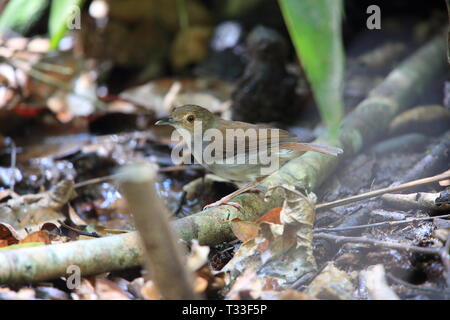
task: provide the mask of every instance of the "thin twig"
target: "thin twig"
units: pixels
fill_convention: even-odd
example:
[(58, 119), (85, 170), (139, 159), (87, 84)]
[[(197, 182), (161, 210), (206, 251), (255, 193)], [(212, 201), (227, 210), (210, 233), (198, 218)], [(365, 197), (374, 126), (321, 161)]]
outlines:
[(382, 222), (369, 224), (353, 226), (344, 227), (328, 228), (317, 228), (313, 230), (316, 232), (335, 232), (344, 231), (367, 228), (385, 226), (390, 226), (410, 223), (413, 222), (423, 221), (428, 220), (433, 220), (439, 218), (446, 218), (450, 217), (450, 214), (446, 214), (448, 215), (444, 215), (432, 217), (428, 217), (416, 218), (404, 220), (386, 221)]
[(78, 235), (82, 235), (91, 237), (100, 238), (101, 236), (96, 232), (89, 232), (81, 230), (78, 229), (70, 226), (64, 223), (63, 221), (59, 220), (58, 219), (58, 223), (60, 223), (63, 227), (68, 229), (78, 234)]
[(16, 145), (12, 139), (10, 139), (9, 142), (11, 149), (10, 171), (10, 188), (9, 188), (11, 192), (14, 192), (15, 184), (15, 177), (16, 163), (17, 149)]
[(26, 68), (18, 64), (11, 59), (6, 59), (6, 62), (11, 65), (22, 70), (29, 76), (39, 81), (47, 84), (61, 90), (72, 94), (78, 97), (88, 101), (95, 105), (99, 109), (105, 109), (104, 103), (97, 99), (81, 94), (74, 92), (71, 86), (64, 83), (53, 77), (49, 76), (35, 68), (31, 67)]
[(173, 172), (189, 170), (203, 170), (203, 167), (202, 167), (198, 165), (179, 165), (175, 166), (161, 167), (158, 169), (158, 172)]
[(409, 252), (413, 252), (431, 255), (441, 255), (441, 248), (434, 248), (413, 246), (404, 244), (385, 241), (373, 239), (371, 239), (364, 237), (357, 237), (339, 236), (331, 234), (319, 233), (314, 235), (315, 238), (320, 238), (324, 239), (333, 240), (337, 242), (364, 243), (373, 245), (378, 247), (382, 247), (394, 249), (405, 250)]
[(84, 187), (88, 185), (101, 183), (106, 181), (110, 181), (120, 177), (120, 174), (111, 174), (113, 175), (104, 176), (90, 179), (74, 184), (74, 189)]
[(66, 92), (71, 92), (72, 90), (71, 86), (68, 85), (40, 71), (29, 66), (25, 67), (17, 63), (18, 61), (16, 62), (11, 59), (7, 59), (7, 63), (23, 71), (28, 75), (33, 78), (39, 81), (47, 84), (57, 88)]
[(74, 69), (70, 67), (65, 66), (51, 63), (47, 62), (39, 61), (33, 64), (33, 65), (27, 60), (23, 58), (19, 57), (14, 57), (14, 59), (22, 61), (28, 64), (30, 68), (38, 69), (43, 71), (47, 71), (60, 74), (63, 75), (71, 75), (74, 73)]
[(320, 204), (316, 205), (316, 210), (323, 209), (327, 209), (348, 204), (359, 201), (378, 196), (383, 194), (390, 193), (401, 190), (416, 186), (430, 183), (448, 179), (450, 178), (450, 169), (440, 174), (434, 176), (416, 180), (402, 184), (397, 186), (393, 186), (372, 191), (368, 192), (358, 195), (330, 202)]
[[(100, 183), (107, 181), (110, 181), (115, 179), (120, 178), (121, 173), (115, 173), (117, 174), (113, 174), (105, 176), (90, 179), (80, 182), (79, 182), (74, 185), (74, 188), (79, 188), (84, 187), (88, 185)], [(204, 169), (200, 166), (199, 166), (191, 165), (193, 166), (185, 165), (183, 166), (171, 166), (160, 168), (159, 167), (158, 172), (174, 172), (188, 170), (199, 170)]]

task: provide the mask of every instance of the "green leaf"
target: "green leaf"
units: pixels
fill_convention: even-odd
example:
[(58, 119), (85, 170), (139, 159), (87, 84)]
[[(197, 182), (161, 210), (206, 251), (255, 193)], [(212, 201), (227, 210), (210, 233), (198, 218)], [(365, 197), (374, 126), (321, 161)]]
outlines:
[(27, 0), (10, 0), (1, 15), (0, 20), (0, 33), (9, 30), (14, 30), (23, 34), (31, 27), (33, 23), (37, 21), (41, 16), (45, 8), (48, 3), (48, 0), (35, 0), (31, 1)]
[(79, 15), (81, 11), (80, 5), (81, 7), (82, 0), (52, 0), (51, 11), (50, 9), (49, 25), (48, 27), (51, 40), (51, 49), (56, 49), (59, 42), (65, 34), (71, 24), (76, 23), (75, 15), (78, 15), (78, 19), (82, 19)]
[(0, 247), (0, 252), (12, 250), (24, 248), (34, 247), (39, 246), (45, 245), (45, 243), (41, 242), (28, 242), (26, 243), (16, 244), (1, 248)]
[(322, 119), (332, 136), (337, 136), (343, 114), (343, 103), (342, 92), (344, 61), (344, 53), (342, 41), (341, 22), (343, 7), (341, 0), (279, 0), (283, 16), (299, 58), (305, 70), (306, 75), (311, 85)]

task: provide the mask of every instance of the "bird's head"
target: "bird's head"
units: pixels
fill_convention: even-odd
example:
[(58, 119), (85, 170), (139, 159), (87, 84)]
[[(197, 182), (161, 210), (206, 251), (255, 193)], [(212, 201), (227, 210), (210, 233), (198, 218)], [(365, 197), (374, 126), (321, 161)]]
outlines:
[(198, 121), (200, 122), (202, 128), (205, 130), (212, 127), (217, 117), (212, 113), (206, 109), (202, 107), (195, 105), (184, 105), (176, 108), (171, 112), (169, 117), (160, 120), (155, 123), (157, 125), (170, 125), (178, 129), (185, 129), (191, 132), (194, 130), (194, 123)]

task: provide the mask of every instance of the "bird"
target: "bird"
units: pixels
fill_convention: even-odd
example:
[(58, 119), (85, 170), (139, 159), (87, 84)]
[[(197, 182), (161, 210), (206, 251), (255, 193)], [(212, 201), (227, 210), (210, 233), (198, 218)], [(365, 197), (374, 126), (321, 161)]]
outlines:
[(298, 137), (284, 130), (267, 126), (223, 119), (201, 106), (188, 104), (173, 109), (169, 116), (156, 122), (155, 125), (171, 125), (183, 138), (188, 150), (199, 164), (216, 175), (228, 180), (239, 182), (248, 182), (243, 187), (215, 202), (206, 206), (205, 209), (222, 205), (231, 205), (241, 210), (241, 205), (230, 200), (236, 196), (252, 189), (265, 177), (276, 171), (288, 161), (298, 157), (308, 151), (312, 151), (334, 156), (344, 153), (342, 149), (335, 147), (301, 142)]

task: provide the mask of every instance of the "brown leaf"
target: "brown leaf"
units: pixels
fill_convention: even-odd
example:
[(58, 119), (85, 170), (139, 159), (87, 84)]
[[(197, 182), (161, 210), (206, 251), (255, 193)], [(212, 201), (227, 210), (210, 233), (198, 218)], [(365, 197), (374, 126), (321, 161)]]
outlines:
[(70, 204), (68, 209), (70, 221), (71, 220), (75, 225), (80, 226), (86, 226), (87, 224), (77, 213)]
[(258, 223), (265, 222), (277, 224), (281, 224), (280, 215), (282, 208), (274, 208), (267, 213), (260, 217), (256, 222)]
[(238, 218), (235, 218), (230, 221), (231, 223), (231, 227), (232, 231), (237, 238), (243, 242), (246, 242), (257, 237), (259, 229), (259, 225), (257, 223), (248, 221), (244, 221)]
[(260, 224), (264, 222), (265, 223), (281, 224), (280, 217), (281, 208), (276, 208), (271, 210), (262, 216), (255, 222), (248, 221), (244, 221), (238, 218), (235, 218), (229, 221), (231, 224), (231, 228), (235, 236), (240, 240), (244, 242), (254, 239), (257, 237), (260, 230)]
[(140, 86), (129, 89), (121, 93), (119, 96), (125, 100), (144, 107), (149, 110), (153, 110), (158, 118), (164, 117), (168, 115), (170, 107), (177, 106), (189, 103), (191, 104), (208, 105), (208, 109), (213, 112), (222, 112), (224, 102), (229, 99), (233, 87), (224, 81), (214, 80), (197, 79), (193, 80), (189, 78), (165, 78), (156, 80)]
[(18, 197), (14, 197), (5, 202), (0, 203), (0, 220), (3, 222), (7, 222), (17, 229), (21, 229), (27, 227), (39, 224), (43, 222), (54, 221), (58, 219), (65, 219), (65, 216), (59, 211), (71, 198), (74, 194), (73, 181), (69, 180), (63, 180), (50, 190), (49, 191), (36, 194), (29, 194)]
[(357, 275), (354, 273), (348, 273), (336, 267), (333, 262), (329, 262), (325, 267), (314, 279), (308, 286), (305, 291), (307, 294), (319, 299), (336, 300), (334, 299), (345, 300), (353, 299), (354, 286), (353, 283)]
[(93, 285), (92, 284), (87, 278), (82, 278), (81, 281), (80, 286), (78, 287), (72, 297), (76, 300), (97, 300), (98, 298)]
[(191, 251), (189, 256), (187, 260), (187, 265), (188, 269), (194, 272), (201, 268), (203, 266), (208, 262), (208, 255), (211, 249), (207, 246), (200, 246), (197, 240), (193, 240), (192, 242)]
[[(281, 192), (284, 199), (282, 210), (272, 210), (258, 223), (250, 224), (250, 231), (255, 232), (254, 224), (258, 226), (256, 237), (247, 230), (238, 229), (248, 240), (243, 243), (222, 271), (229, 272), (233, 280), (241, 273), (250, 268), (255, 269), (259, 277), (268, 276), (277, 280), (281, 287), (294, 281), (305, 274), (314, 271), (316, 266), (313, 254), (312, 241), (312, 230), (315, 214), (314, 207), (315, 197), (312, 193), (306, 197), (291, 186), (283, 185), (275, 188), (271, 188), (265, 197), (269, 196), (274, 192)], [(242, 221), (237, 221), (239, 228)], [(280, 224), (273, 222), (282, 222)]]
[(267, 290), (278, 291), (282, 290), (282, 287), (279, 285), (277, 280), (272, 278), (263, 278), (262, 280), (263, 286), (263, 290)]
[(226, 295), (225, 299), (228, 300), (254, 299), (258, 299), (260, 297), (262, 289), (262, 281), (257, 276), (255, 271), (251, 269), (247, 269), (246, 271), (237, 278), (228, 294)]
[(144, 281), (143, 277), (138, 277), (129, 283), (128, 288), (129, 292), (134, 296), (140, 299), (144, 299), (144, 297), (142, 294), (142, 288), (143, 288), (145, 284), (145, 279)]
[(51, 243), (49, 233), (46, 231), (41, 230), (41, 231), (34, 232), (25, 237), (24, 239), (20, 241), (21, 245), (22, 243), (37, 242), (41, 242), (46, 244), (47, 245)]
[(96, 277), (95, 282), (95, 291), (99, 298), (99, 299), (104, 300), (129, 300), (129, 299), (125, 292), (122, 291), (114, 282), (109, 280), (102, 277)]
[(204, 293), (206, 290), (208, 286), (208, 280), (199, 276), (197, 276), (194, 282), (194, 291), (197, 293)]
[(449, 186), (450, 186), (450, 179), (446, 179), (448, 180), (443, 180), (439, 181), (439, 185), (444, 187)]
[(145, 299), (152, 300), (161, 300), (162, 298), (159, 290), (152, 280), (148, 281), (147, 281), (141, 289), (141, 294)]
[(7, 246), (19, 243), (20, 236), (19, 235), (15, 229), (10, 225), (6, 223), (0, 223), (0, 240), (5, 240), (7, 243), (6, 247)]
[(204, 265), (202, 268), (196, 271), (196, 279), (194, 285), (196, 292), (201, 293), (207, 293), (216, 291), (222, 289), (225, 285), (225, 273), (220, 272), (215, 274), (208, 265)]

